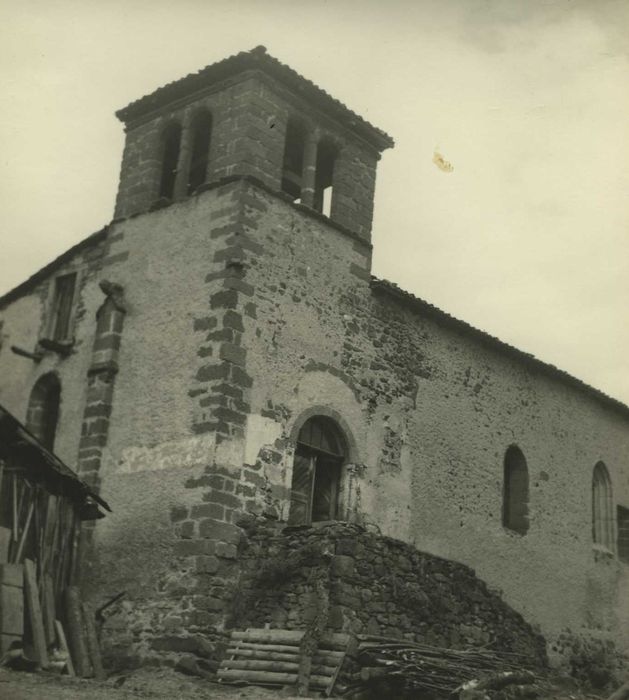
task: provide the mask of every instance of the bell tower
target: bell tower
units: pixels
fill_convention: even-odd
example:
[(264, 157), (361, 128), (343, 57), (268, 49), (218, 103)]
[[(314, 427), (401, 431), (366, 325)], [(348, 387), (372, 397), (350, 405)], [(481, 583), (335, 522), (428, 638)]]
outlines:
[(158, 208), (191, 196), (229, 178), (247, 177), (327, 217), (331, 221), (357, 234), (366, 241), (370, 240), (377, 163), (383, 150), (394, 145), (390, 136), (370, 124), (292, 69), (269, 55), (263, 46), (237, 54), (167, 85), (119, 110), (116, 114), (125, 125), (126, 137), (115, 215), (119, 219)]

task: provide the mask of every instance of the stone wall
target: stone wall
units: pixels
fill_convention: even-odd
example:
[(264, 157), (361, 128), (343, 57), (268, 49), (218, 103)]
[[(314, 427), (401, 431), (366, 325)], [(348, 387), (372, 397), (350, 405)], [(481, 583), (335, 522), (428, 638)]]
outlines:
[(312, 528), (287, 528), (271, 537), (267, 528), (252, 520), (246, 525), (248, 532), (240, 547), (243, 570), (237, 595), (232, 603), (230, 623), (243, 628), (269, 626), (288, 629), (305, 629), (314, 617), (318, 605), (312, 582), (312, 570), (323, 565), (328, 571), (329, 616), (328, 627), (331, 631), (387, 636), (451, 648), (487, 647), (523, 655), (540, 664), (546, 663), (545, 640), (528, 624), (466, 566), (421, 552), (406, 543), (368, 531), (356, 525), (341, 523)]

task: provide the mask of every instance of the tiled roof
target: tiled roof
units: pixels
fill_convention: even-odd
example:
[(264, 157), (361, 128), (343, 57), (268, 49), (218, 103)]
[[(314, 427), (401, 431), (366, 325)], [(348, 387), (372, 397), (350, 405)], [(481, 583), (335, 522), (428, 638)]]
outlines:
[(434, 318), (439, 322), (471, 336), (475, 339), (543, 373), (580, 390), (604, 404), (629, 417), (629, 406), (593, 387), (564, 371), (508, 344), (494, 336), (450, 315), (426, 301), (404, 290), (397, 285), (387, 280), (383, 280), (372, 276), (371, 281), (371, 290), (387, 294), (406, 304), (411, 308)]
[(262, 70), (317, 104), (319, 108), (349, 128), (357, 132), (379, 150), (383, 150), (394, 145), (393, 139), (383, 131), (372, 125), (312, 82), (308, 80), (287, 65), (267, 54), (265, 46), (259, 46), (251, 50), (238, 53), (164, 86), (132, 102), (126, 107), (117, 111), (116, 115), (121, 121), (128, 123), (154, 110), (185, 97), (214, 83), (246, 70)]

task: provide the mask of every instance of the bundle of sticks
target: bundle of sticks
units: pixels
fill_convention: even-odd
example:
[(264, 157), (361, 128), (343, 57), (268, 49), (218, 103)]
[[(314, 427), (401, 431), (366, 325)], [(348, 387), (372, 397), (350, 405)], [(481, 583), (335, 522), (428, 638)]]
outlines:
[(521, 675), (523, 669), (535, 667), (531, 659), (512, 653), (498, 652), (484, 648), (474, 648), (463, 650), (443, 648), (388, 638), (368, 636), (359, 636), (358, 661), (361, 666), (360, 680), (366, 682), (373, 678), (389, 677), (392, 681), (397, 680), (407, 689), (416, 689), (451, 694), (468, 682), (491, 675), (507, 673)]

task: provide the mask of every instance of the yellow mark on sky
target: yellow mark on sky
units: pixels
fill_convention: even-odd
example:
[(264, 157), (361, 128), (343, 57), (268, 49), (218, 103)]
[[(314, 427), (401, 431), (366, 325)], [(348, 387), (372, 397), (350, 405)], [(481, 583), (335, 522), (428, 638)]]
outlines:
[(441, 170), (445, 172), (452, 172), (454, 168), (451, 163), (444, 158), (439, 152), (435, 150), (433, 157), (433, 161), (437, 166)]

